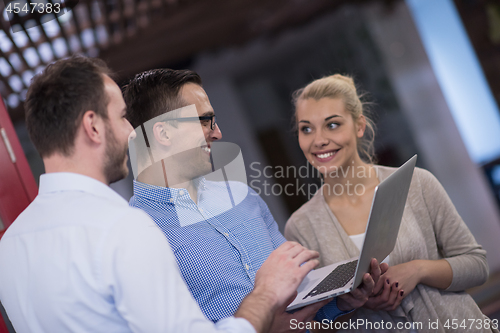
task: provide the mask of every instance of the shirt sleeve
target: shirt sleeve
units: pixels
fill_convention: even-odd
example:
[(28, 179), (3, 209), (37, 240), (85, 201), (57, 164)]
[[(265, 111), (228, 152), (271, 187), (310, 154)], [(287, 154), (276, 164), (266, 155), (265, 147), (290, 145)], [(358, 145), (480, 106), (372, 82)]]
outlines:
[(145, 213), (131, 208), (109, 233), (102, 245), (102, 255), (97, 274), (101, 277), (103, 293), (109, 297), (108, 302), (115, 302), (115, 307), (122, 317), (128, 324), (132, 332), (145, 332), (149, 333), (172, 332), (242, 332), (255, 333), (254, 327), (243, 318), (227, 318), (215, 324), (205, 318), (196, 302), (193, 298), (180, 274), (173, 254), (166, 238)]

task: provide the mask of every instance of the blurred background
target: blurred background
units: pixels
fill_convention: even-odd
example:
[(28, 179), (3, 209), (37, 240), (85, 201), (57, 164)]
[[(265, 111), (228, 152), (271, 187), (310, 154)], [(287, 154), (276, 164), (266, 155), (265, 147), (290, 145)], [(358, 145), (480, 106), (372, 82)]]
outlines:
[[(500, 319), (500, 87), (500, 2), (496, 0), (116, 0), (79, 0), (72, 11), (42, 24), (37, 17), (24, 16), (11, 30), (3, 2), (0, 35), (0, 92), (36, 180), (44, 171), (41, 159), (29, 140), (24, 123), (23, 100), (32, 77), (52, 61), (77, 53), (103, 58), (117, 74), (117, 82), (122, 85), (137, 72), (160, 67), (193, 69), (199, 73), (216, 113), (224, 141), (237, 143), (242, 149), (249, 184), (264, 198), (282, 230), (289, 216), (312, 196), (319, 181), (313, 174), (301, 152), (291, 126), (292, 115), (291, 94), (311, 81), (329, 74), (340, 73), (353, 76), (377, 125), (376, 150), (379, 164), (397, 167), (417, 152), (419, 156), (418, 166), (428, 169), (440, 180), (463, 218), (477, 239), (488, 252), (491, 276), (487, 285), (470, 291), (486, 314)], [(130, 177), (111, 186), (127, 199), (132, 195), (132, 181)], [(308, 177), (297, 177), (288, 166), (300, 167)], [(294, 195), (285, 195), (280, 189), (291, 182)]]

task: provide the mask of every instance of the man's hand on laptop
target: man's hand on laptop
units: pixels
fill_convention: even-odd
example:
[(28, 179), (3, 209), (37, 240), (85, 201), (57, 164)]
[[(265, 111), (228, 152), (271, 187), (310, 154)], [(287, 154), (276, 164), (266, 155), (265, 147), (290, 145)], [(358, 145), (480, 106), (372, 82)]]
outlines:
[(266, 290), (266, 294), (272, 297), (278, 308), (288, 303), (291, 296), (295, 294), (299, 285), (307, 274), (319, 264), (318, 258), (320, 253), (308, 249), (295, 242), (288, 241), (284, 243), (270, 254), (270, 255), (257, 272), (255, 280), (255, 286), (254, 291)]
[[(350, 311), (357, 308), (362, 307), (368, 300), (370, 296), (371, 296), (376, 285), (379, 280), (381, 273), (381, 268), (379, 265), (377, 260), (373, 258), (371, 261), (370, 273), (366, 273), (363, 277), (363, 281), (359, 287), (347, 294), (342, 295), (337, 297), (337, 307), (342, 311)], [(387, 270), (384, 265), (383, 268)]]
[(283, 312), (287, 305), (292, 301), (298, 287), (306, 275), (320, 263), (316, 258), (319, 258), (319, 252), (309, 250), (295, 242), (286, 242), (273, 251), (257, 272), (255, 279), (254, 290), (244, 299), (234, 317), (241, 317), (247, 319), (253, 326), (257, 332), (269, 332), (276, 313)]

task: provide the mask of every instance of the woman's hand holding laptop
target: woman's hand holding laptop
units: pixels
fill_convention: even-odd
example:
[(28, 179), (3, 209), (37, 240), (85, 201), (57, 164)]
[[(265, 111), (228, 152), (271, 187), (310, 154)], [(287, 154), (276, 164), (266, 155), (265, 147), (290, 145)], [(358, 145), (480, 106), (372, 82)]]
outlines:
[(388, 267), (385, 263), (379, 265), (377, 260), (373, 258), (370, 263), (370, 273), (366, 273), (363, 277), (363, 281), (360, 286), (349, 293), (341, 295), (337, 297), (337, 305), (339, 310), (346, 311), (350, 311), (357, 308), (364, 306), (372, 295), (375, 288), (379, 284), (380, 276), (387, 271)]

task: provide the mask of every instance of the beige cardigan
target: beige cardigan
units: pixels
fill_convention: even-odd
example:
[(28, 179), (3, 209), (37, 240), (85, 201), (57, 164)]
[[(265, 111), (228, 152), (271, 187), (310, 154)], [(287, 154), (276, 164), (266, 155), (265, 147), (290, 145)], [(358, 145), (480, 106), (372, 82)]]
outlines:
[[(394, 312), (374, 311), (363, 308), (357, 310), (351, 320), (363, 318), (372, 322), (390, 321), (394, 323), (408, 321), (423, 324), (422, 332), (491, 332), (491, 330), (469, 329), (470, 319), (480, 319), (485, 318), (472, 298), (464, 290), (484, 283), (488, 276), (488, 267), (486, 259), (486, 251), (478, 244), (458, 213), (442, 186), (432, 174), (424, 169), (416, 168), (412, 180), (396, 245), (390, 256), (390, 266), (418, 259), (446, 259), (453, 269), (453, 280), (448, 290), (441, 290), (420, 284), (406, 297)], [(321, 190), (313, 198), (293, 214), (288, 221), (285, 228), (285, 237), (320, 253), (320, 267), (359, 255), (359, 250), (346, 233), (326, 203)], [(460, 324), (464, 318), (467, 323), (467, 329), (450, 330), (443, 327), (448, 319), (458, 319)], [(381, 182), (396, 169), (382, 166), (375, 166)], [(439, 320), (439, 330), (429, 329), (429, 321), (434, 323)], [(370, 332), (370, 329), (358, 330)], [(378, 332), (383, 330), (372, 330)]]

